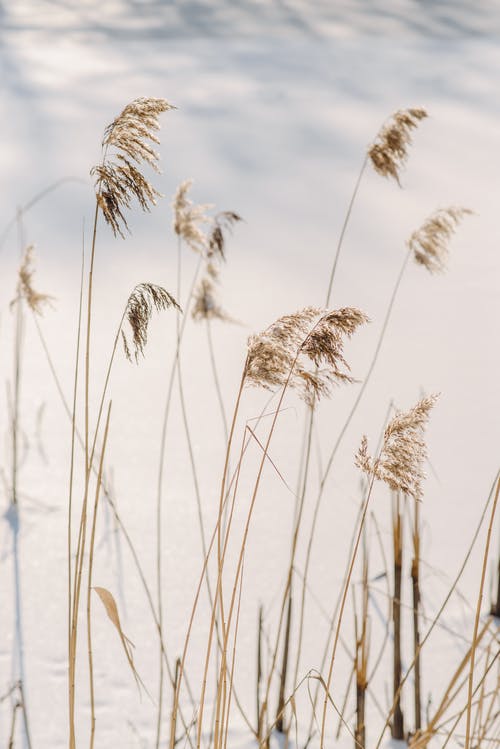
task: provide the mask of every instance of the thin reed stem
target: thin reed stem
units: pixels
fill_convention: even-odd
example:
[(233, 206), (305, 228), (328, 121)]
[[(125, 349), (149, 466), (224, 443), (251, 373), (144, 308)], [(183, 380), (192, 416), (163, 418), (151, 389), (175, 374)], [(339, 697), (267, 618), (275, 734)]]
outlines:
[(320, 749), (323, 749), (324, 745), (326, 724), (326, 716), (328, 700), (333, 672), (333, 668), (339, 639), (341, 626), (348, 592), (353, 571), (361, 539), (365, 521), (374, 483), (374, 476), (372, 476), (370, 482), (366, 498), (364, 502), (355, 543), (351, 558), (347, 575), (343, 590), (339, 613), (336, 625), (335, 634), (326, 685), (321, 725)]
[(332, 290), (342, 246), (344, 238), (351, 215), (354, 203), (358, 193), (361, 181), (368, 163), (368, 154), (366, 154), (357, 178), (344, 220), (340, 234), (332, 267), (330, 275), (326, 299), (326, 307), (329, 307), (331, 299)]
[(206, 329), (210, 360), (213, 376), (216, 392), (221, 414), (222, 424), (223, 422), (224, 440), (225, 444), (227, 444), (228, 436), (228, 426), (227, 419), (220, 381), (218, 373), (213, 342), (211, 319), (206, 318)]
[(33, 313), (37, 331), (49, 363), (49, 366), (55, 380), (58, 391), (61, 397), (67, 413), (71, 420), (71, 444), (68, 505), (67, 551), (68, 557), (68, 665), (70, 721), (72, 716), (71, 707), (74, 703), (75, 681), (74, 669), (72, 669), (72, 644), (71, 640), (72, 626), (72, 608), (73, 604), (72, 593), (72, 583), (73, 579), (72, 566), (72, 529), (73, 495), (75, 452), (76, 416), (76, 411), (78, 384), (83, 296), (84, 268), (84, 241), (83, 239), (82, 250), (77, 336), (73, 384), (73, 396), (72, 411), (70, 411), (61, 388), (48, 348), (36, 315)]
[[(302, 594), (303, 600), (300, 611), (299, 633), (303, 630), (302, 622), (304, 614), (306, 591), (312, 552), (320, 509), (328, 477), (338, 450), (355, 414), (367, 387), (376, 365), (388, 327), (402, 279), (411, 255), (411, 249), (406, 254), (395, 283), (377, 342), (369, 368), (350, 411), (331, 452), (321, 479), (318, 493), (314, 507), (312, 522), (307, 544), (306, 558), (305, 562)], [(301, 644), (301, 638), (297, 646), (300, 652)]]
[(93, 565), (98, 503), (100, 495), (103, 470), (104, 457), (107, 443), (108, 433), (111, 411), (111, 401), (108, 408), (103, 439), (103, 444), (100, 459), (96, 486), (89, 549), (88, 575), (87, 596), (87, 636), (88, 652), (89, 674), (90, 700), (91, 712), (90, 749), (94, 748), (95, 728), (96, 719), (95, 710), (94, 676), (93, 663), (91, 621), (91, 601)]
[[(72, 622), (70, 656), (70, 684), (74, 684), (75, 674), (79, 604), (84, 554), (85, 550), (87, 515), (87, 505), (91, 466), (89, 459), (89, 395), (90, 361), (91, 324), (92, 308), (93, 274), (99, 206), (96, 200), (92, 237), (88, 282), (87, 311), (87, 319), (85, 357), (84, 399), (85, 423), (84, 439), (85, 465), (84, 477), (85, 483), (81, 514), (75, 571), (75, 582), (73, 600)], [(70, 714), (69, 721), (70, 725), (69, 742), (70, 749), (76, 749), (74, 709), (74, 689), (70, 688)]]
[[(161, 556), (162, 552), (162, 527), (163, 519), (162, 507), (164, 472), (167, 431), (174, 383), (179, 361), (181, 343), (183, 338), (186, 323), (189, 317), (188, 312), (201, 266), (202, 258), (200, 254), (181, 322), (178, 311), (176, 317), (176, 348), (168, 382), (166, 399), (164, 408), (160, 441), (158, 476), (157, 484), (156, 519), (156, 565), (158, 621), (160, 644), (163, 640), (163, 588)], [(159, 696), (156, 731), (155, 747), (158, 749), (160, 740), (160, 729), (163, 697), (163, 665), (160, 657), (160, 667), (158, 692)], [(179, 236), (177, 248), (178, 259), (177, 266), (177, 277), (178, 299), (180, 298), (180, 267), (181, 243)], [(179, 685), (182, 679), (183, 663), (181, 667), (179, 678)]]
[[(245, 380), (246, 361), (236, 399), (226, 452), (223, 474), (221, 483), (220, 502), (218, 519), (210, 541), (195, 595), (184, 644), (175, 699), (173, 712), (175, 717), (179, 708), (180, 690), (185, 669), (185, 663), (194, 619), (197, 608), (202, 585), (205, 578), (209, 557), (216, 539), (225, 501), (227, 474), (229, 463), (229, 454), (231, 449), (233, 437)], [(214, 614), (212, 614), (210, 625), (210, 632), (209, 636), (211, 639), (214, 620)], [(208, 666), (206, 665), (202, 689), (206, 688), (206, 679)], [(171, 742), (170, 749), (175, 749)]]
[(422, 712), (421, 699), (421, 665), (419, 652), (420, 644), (420, 623), (419, 625), (421, 595), (420, 590), (420, 525), (419, 502), (415, 501), (414, 506), (413, 550), (413, 556), (411, 568), (413, 607), (413, 641), (415, 662), (414, 683), (414, 711), (415, 731), (421, 730), (421, 716)]
[(404, 723), (401, 705), (401, 687), (400, 689), (402, 671), (401, 658), (401, 607), (403, 544), (403, 535), (402, 516), (400, 506), (400, 496), (398, 491), (394, 501), (392, 523), (393, 536), (394, 588), (392, 603), (393, 635), (393, 695), (395, 706), (392, 727), (392, 738), (399, 740), (404, 740)]

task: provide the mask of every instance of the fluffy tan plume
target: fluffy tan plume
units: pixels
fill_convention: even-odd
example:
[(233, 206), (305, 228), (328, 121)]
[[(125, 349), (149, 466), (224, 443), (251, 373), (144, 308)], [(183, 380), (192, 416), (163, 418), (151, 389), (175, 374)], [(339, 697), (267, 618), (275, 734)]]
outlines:
[(428, 116), (426, 110), (422, 108), (411, 108), (396, 111), (391, 117), (388, 123), (382, 127), (372, 145), (368, 151), (368, 155), (374, 168), (381, 176), (394, 178), (400, 185), (400, 172), (408, 159), (408, 149), (412, 142), (411, 133), (417, 127), (420, 121)]
[(96, 177), (96, 199), (105, 219), (115, 234), (123, 236), (128, 227), (124, 212), (131, 207), (132, 200), (136, 198), (143, 210), (148, 211), (160, 194), (147, 180), (136, 165), (146, 164), (159, 173), (158, 154), (150, 143), (158, 144), (159, 140), (156, 134), (159, 129), (159, 114), (174, 108), (165, 99), (155, 98), (138, 98), (127, 105), (106, 129), (102, 144), (104, 153), (102, 163), (91, 170), (91, 174)]
[(281, 317), (261, 334), (250, 336), (245, 376), (248, 383), (270, 389), (287, 384), (297, 390), (307, 403), (313, 404), (316, 398), (330, 394), (333, 385), (344, 382), (349, 383), (354, 381), (349, 373), (350, 369), (343, 355), (344, 338), (352, 335), (358, 326), (368, 321), (367, 315), (355, 308), (344, 308), (334, 311), (309, 307), (290, 315)]
[(179, 186), (174, 197), (172, 205), (174, 210), (174, 229), (177, 235), (181, 237), (188, 245), (194, 251), (201, 254), (206, 254), (209, 245), (209, 241), (206, 233), (201, 229), (201, 225), (212, 221), (206, 212), (212, 207), (210, 204), (203, 204), (195, 205), (188, 197), (188, 192), (192, 186), (193, 180), (189, 179), (182, 182)]
[[(132, 331), (133, 338), (134, 356), (137, 363), (140, 354), (143, 355), (147, 340), (149, 323), (154, 310), (159, 312), (172, 307), (180, 311), (180, 307), (174, 297), (162, 287), (149, 283), (141, 283), (136, 286), (129, 297), (125, 315)], [(122, 328), (121, 332), (125, 355), (131, 362), (132, 356), (126, 335)]]
[(375, 459), (368, 454), (368, 440), (364, 435), (361, 444), (355, 459), (356, 465), (368, 475), (383, 481), (394, 491), (399, 491), (418, 500), (422, 497), (422, 481), (425, 476), (422, 467), (427, 455), (427, 451), (423, 436), (429, 418), (429, 414), (436, 402), (438, 395), (433, 395), (422, 399), (412, 408), (406, 412), (397, 412), (386, 428), (380, 455)]
[(437, 210), (425, 221), (419, 229), (412, 233), (408, 241), (408, 247), (412, 250), (415, 261), (426, 268), (431, 273), (441, 272), (445, 270), (449, 252), (448, 245), (450, 240), (462, 218), (466, 215), (473, 214), (471, 210), (461, 207), (451, 207)]
[(31, 310), (38, 315), (42, 315), (44, 307), (50, 304), (54, 297), (37, 292), (33, 286), (34, 267), (33, 266), (34, 246), (31, 245), (26, 248), (18, 273), (18, 284), (17, 295), (11, 304), (15, 304), (20, 298), (24, 298)]

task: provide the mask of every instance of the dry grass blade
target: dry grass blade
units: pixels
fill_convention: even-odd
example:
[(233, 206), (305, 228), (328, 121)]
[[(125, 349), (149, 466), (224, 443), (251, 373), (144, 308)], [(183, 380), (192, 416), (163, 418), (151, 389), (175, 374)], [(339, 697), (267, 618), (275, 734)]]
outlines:
[[(149, 142), (160, 143), (156, 133), (159, 129), (159, 114), (174, 108), (166, 100), (157, 98), (139, 98), (127, 105), (124, 109), (106, 129), (102, 144), (104, 151), (103, 163), (91, 169), (91, 174), (96, 177), (96, 196), (98, 205), (115, 235), (123, 236), (128, 227), (123, 209), (129, 209), (135, 197), (143, 210), (148, 211), (160, 194), (148, 181), (137, 167), (132, 162), (139, 165), (146, 164), (158, 172), (158, 155)], [(108, 156), (111, 150), (112, 157)]]
[(132, 654), (133, 643), (127, 638), (122, 629), (117, 606), (114, 598), (110, 591), (101, 587), (94, 586), (93, 589), (99, 597), (105, 609), (107, 614), (117, 631), (119, 636), (129, 664), (138, 687), (142, 686), (147, 693), (147, 691), (135, 667)]
[(207, 252), (209, 241), (206, 235), (199, 226), (202, 224), (210, 222), (210, 218), (206, 215), (206, 211), (212, 207), (210, 204), (202, 204), (196, 205), (186, 196), (194, 181), (189, 179), (182, 182), (179, 186), (174, 197), (172, 205), (174, 212), (174, 230), (177, 235), (185, 241), (192, 250), (203, 255)]
[(472, 211), (466, 208), (453, 206), (437, 210), (425, 221), (419, 229), (412, 233), (407, 243), (417, 263), (423, 266), (431, 273), (444, 272), (449, 252), (448, 243), (464, 215), (471, 215)]
[[(137, 363), (139, 354), (144, 354), (144, 349), (147, 343), (148, 328), (154, 309), (158, 312), (174, 307), (177, 311), (182, 311), (175, 298), (162, 287), (151, 283), (141, 283), (136, 286), (128, 299), (125, 315), (132, 330), (133, 338), (134, 356)], [(124, 351), (128, 361), (133, 360), (127, 338), (123, 330), (121, 330)]]
[(382, 448), (379, 457), (375, 459), (368, 455), (368, 442), (366, 436), (362, 437), (362, 442), (355, 459), (356, 465), (368, 475), (383, 481), (394, 491), (401, 491), (417, 500), (421, 499), (422, 491), (421, 484), (425, 475), (422, 469), (427, 453), (423, 435), (428, 420), (429, 414), (437, 399), (437, 394), (422, 399), (412, 408), (406, 412), (397, 412), (385, 430)]
[(37, 292), (33, 286), (34, 269), (33, 264), (34, 246), (30, 245), (26, 248), (18, 273), (17, 297), (11, 302), (11, 306), (18, 302), (20, 298), (24, 298), (28, 306), (35, 314), (42, 315), (44, 306), (50, 305), (54, 297)]
[(408, 157), (408, 149), (411, 144), (411, 133), (418, 125), (420, 121), (428, 116), (424, 108), (411, 108), (396, 111), (392, 116), (387, 124), (383, 126), (374, 142), (368, 151), (368, 155), (374, 168), (379, 175), (386, 177), (393, 177), (400, 185), (400, 171), (404, 166)]
[(350, 383), (354, 381), (349, 372), (349, 366), (343, 356), (344, 337), (350, 337), (360, 325), (368, 321), (367, 315), (355, 308), (344, 308), (334, 311), (313, 307), (308, 307), (293, 314), (281, 317), (263, 332), (249, 337), (247, 362), (245, 375), (247, 383), (269, 389), (287, 384), (297, 390), (307, 403), (312, 404), (321, 396), (329, 395), (333, 385), (344, 382)]

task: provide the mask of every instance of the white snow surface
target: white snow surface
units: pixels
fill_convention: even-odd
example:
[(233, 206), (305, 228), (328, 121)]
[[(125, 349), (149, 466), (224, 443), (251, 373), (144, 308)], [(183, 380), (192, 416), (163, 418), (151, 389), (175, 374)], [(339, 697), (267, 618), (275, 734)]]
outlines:
[[(166, 198), (148, 215), (130, 214), (131, 237), (116, 240), (105, 225), (98, 228), (91, 369), (91, 420), (94, 424), (108, 356), (125, 301), (136, 283), (150, 280), (176, 294), (177, 254), (169, 198), (183, 179), (194, 177), (192, 199), (243, 215), (230, 240), (220, 291), (223, 305), (240, 324), (212, 326), (226, 410), (231, 415), (250, 333), (263, 329), (280, 315), (323, 302), (335, 246), (365, 150), (390, 112), (402, 107), (425, 106), (430, 115), (415, 134), (402, 188), (368, 170), (362, 181), (346, 236), (333, 292), (333, 307), (358, 306), (372, 321), (345, 348), (355, 378), (366, 374), (409, 235), (435, 208), (457, 205), (472, 209), (453, 239), (448, 273), (432, 277), (414, 264), (407, 269), (375, 373), (339, 450), (326, 487), (312, 559), (305, 642), (298, 676), (318, 666), (343, 572), (361, 493), (353, 456), (364, 432), (375, 445), (390, 401), (406, 409), (424, 393), (441, 393), (427, 433), (430, 461), (422, 506), (424, 631), (458, 571), (498, 469), (500, 270), (498, 204), (500, 144), (498, 83), (500, 16), (499, 3), (380, 1), (305, 2), (85, 0), (20, 0), (0, 4), (2, 165), (0, 312), (1, 378), (7, 385), (0, 415), (3, 489), (0, 528), (0, 697), (22, 677), (33, 749), (67, 746), (67, 605), (66, 538), (71, 431), (31, 317), (25, 319), (20, 414), (22, 437), (19, 514), (9, 511), (11, 451), (8, 401), (13, 381), (13, 299), (19, 258), (19, 237), (10, 223), (18, 208), (60, 177), (71, 177), (25, 213), (21, 242), (36, 244), (36, 287), (55, 298), (40, 322), (68, 401), (72, 396), (82, 236), (88, 251), (93, 213), (91, 166), (99, 161), (103, 128), (136, 96), (164, 96), (178, 108), (162, 117), (161, 175), (153, 180)], [(152, 698), (138, 692), (116, 635), (97, 597), (93, 602), (96, 703), (96, 747), (154, 747), (159, 654), (154, 625), (133, 560), (103, 500), (98, 520), (94, 582), (115, 594), (125, 632), (135, 644), (134, 662)], [(109, 388), (113, 403), (106, 464), (121, 515), (133, 540), (156, 602), (156, 492), (163, 407), (175, 344), (174, 314), (166, 313), (153, 319), (145, 359), (131, 366), (119, 352)], [(255, 710), (256, 612), (261, 601), (273, 639), (288, 560), (305, 410), (292, 394), (279, 418), (270, 454), (281, 475), (266, 465), (246, 550), (235, 681), (238, 695), (253, 721)], [(180, 654), (202, 561), (195, 495), (176, 385), (168, 431), (163, 500), (164, 628), (171, 663)], [(182, 356), (183, 380), (207, 533), (214, 527), (224, 455), (224, 437), (215, 394), (204, 327), (188, 322)], [(470, 562), (424, 655), (424, 692), (438, 698), (471, 639), (485, 533), (484, 526)], [(308, 497), (296, 565), (302, 571), (319, 476), (360, 386), (342, 387), (319, 406)], [(209, 609), (205, 592), (194, 625), (188, 665), (190, 682), (198, 695), (206, 644)], [(82, 615), (78, 671), (78, 746), (87, 743), (89, 716), (85, 622)], [(241, 478), (235, 540), (240, 534), (261, 452), (253, 443)], [(382, 642), (387, 604), (384, 579), (372, 584), (373, 652)], [(332, 693), (340, 704), (345, 692), (353, 634), (348, 615)], [(372, 500), (386, 554), (390, 557), (390, 497), (378, 485)], [(239, 447), (246, 421), (259, 415), (269, 394), (246, 389), (235, 438)], [(388, 649), (373, 690), (385, 708), (392, 669)], [(249, 745), (249, 732), (233, 704), (231, 746)], [(185, 302), (197, 259), (183, 248), (181, 304)], [(0, 745), (7, 746), (13, 700), (0, 702)], [(384, 570), (374, 525), (370, 525), (373, 579)], [(309, 703), (305, 686), (298, 696), (299, 719), (308, 725)], [(370, 702), (369, 739), (376, 741), (381, 717)], [(405, 618), (405, 665), (410, 664), (410, 611)], [(78, 452), (76, 503), (81, 501), (81, 456)], [(28, 744), (18, 715), (16, 746)], [(169, 737), (167, 700), (162, 742)], [(328, 732), (333, 737), (337, 721), (332, 711)], [(230, 549), (228, 570), (235, 569), (234, 549)], [(411, 725), (411, 694), (408, 690), (406, 710)], [(499, 548), (494, 534), (491, 564)], [(269, 419), (258, 430), (264, 440)]]

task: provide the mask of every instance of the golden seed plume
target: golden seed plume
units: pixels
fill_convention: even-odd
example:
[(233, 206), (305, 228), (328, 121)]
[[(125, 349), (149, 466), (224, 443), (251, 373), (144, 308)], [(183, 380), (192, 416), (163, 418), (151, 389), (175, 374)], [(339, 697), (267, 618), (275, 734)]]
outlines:
[(201, 230), (200, 225), (211, 221), (210, 217), (206, 215), (206, 211), (213, 207), (209, 204), (202, 204), (196, 205), (186, 196), (194, 181), (189, 179), (182, 182), (179, 186), (174, 197), (172, 205), (174, 210), (174, 229), (177, 235), (181, 237), (195, 252), (202, 254), (206, 254), (209, 243), (206, 233)]
[(415, 261), (426, 268), (431, 273), (444, 272), (449, 253), (448, 244), (462, 218), (473, 213), (471, 210), (461, 207), (452, 207), (437, 210), (425, 221), (419, 229), (412, 233), (408, 241), (408, 247), (412, 250)]
[(344, 308), (334, 311), (312, 307), (308, 307), (294, 314), (281, 317), (266, 330), (249, 338), (247, 362), (245, 375), (248, 383), (270, 389), (288, 384), (297, 390), (304, 400), (312, 405), (318, 397), (330, 395), (332, 386), (343, 382), (350, 383), (354, 381), (349, 374), (350, 369), (343, 355), (344, 337), (350, 337), (358, 326), (368, 321), (367, 315), (355, 308)]
[[(132, 330), (134, 354), (137, 363), (139, 354), (144, 355), (144, 349), (147, 343), (148, 327), (154, 310), (159, 312), (171, 307), (181, 311), (180, 307), (174, 297), (166, 291), (163, 287), (149, 283), (142, 283), (137, 285), (129, 296), (125, 315)], [(125, 355), (129, 361), (133, 360), (126, 335), (122, 328), (121, 332)]]
[(20, 300), (20, 298), (24, 298), (31, 310), (38, 315), (42, 315), (44, 307), (51, 304), (54, 297), (37, 292), (33, 286), (34, 267), (33, 266), (34, 246), (31, 245), (26, 248), (18, 273), (17, 297), (11, 302), (11, 306)]
[(368, 155), (374, 168), (381, 176), (394, 178), (400, 185), (400, 171), (404, 166), (408, 157), (408, 149), (412, 141), (411, 136), (412, 130), (416, 128), (421, 120), (428, 116), (426, 110), (422, 108), (410, 108), (412, 109), (399, 110), (394, 113), (387, 124), (383, 126), (374, 142), (368, 151)]
[(368, 442), (367, 437), (363, 436), (361, 445), (355, 458), (356, 465), (368, 475), (383, 481), (394, 491), (399, 491), (418, 500), (422, 497), (422, 481), (425, 477), (422, 466), (427, 456), (427, 451), (423, 436), (429, 417), (429, 413), (435, 404), (438, 396), (432, 395), (422, 399), (412, 408), (406, 412), (397, 412), (385, 429), (382, 447), (378, 458), (371, 458), (368, 453)]
[(160, 194), (147, 180), (136, 165), (146, 164), (159, 173), (158, 161), (159, 157), (150, 142), (160, 144), (156, 133), (159, 129), (159, 114), (175, 108), (164, 99), (143, 97), (135, 100), (128, 104), (106, 129), (102, 143), (104, 154), (102, 163), (91, 170), (91, 174), (96, 177), (96, 199), (106, 221), (111, 227), (115, 235), (124, 236), (124, 230), (129, 230), (123, 210), (131, 208), (132, 198), (136, 198), (143, 210), (148, 212)]

